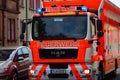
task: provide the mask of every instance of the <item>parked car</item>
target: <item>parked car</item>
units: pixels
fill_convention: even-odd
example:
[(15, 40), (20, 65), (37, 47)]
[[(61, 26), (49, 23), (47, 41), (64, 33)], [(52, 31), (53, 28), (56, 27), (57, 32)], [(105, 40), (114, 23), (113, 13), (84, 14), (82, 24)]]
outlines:
[(18, 46), (20, 47), (14, 47), (0, 48), (0, 80), (18, 80), (18, 78), (23, 77), (28, 75), (28, 72), (30, 63), (29, 59), (29, 55), (31, 52), (31, 51), (28, 47), (22, 46)]

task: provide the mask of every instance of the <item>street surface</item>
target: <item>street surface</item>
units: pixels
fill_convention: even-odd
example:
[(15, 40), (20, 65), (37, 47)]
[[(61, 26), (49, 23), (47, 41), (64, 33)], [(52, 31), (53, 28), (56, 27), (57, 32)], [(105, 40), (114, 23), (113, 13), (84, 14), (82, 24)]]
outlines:
[[(112, 75), (108, 76), (108, 74), (105, 79), (106, 80), (120, 80), (120, 67), (118, 70), (117, 68), (116, 76)], [(29, 80), (24, 78), (22, 79), (18, 79), (21, 80)]]

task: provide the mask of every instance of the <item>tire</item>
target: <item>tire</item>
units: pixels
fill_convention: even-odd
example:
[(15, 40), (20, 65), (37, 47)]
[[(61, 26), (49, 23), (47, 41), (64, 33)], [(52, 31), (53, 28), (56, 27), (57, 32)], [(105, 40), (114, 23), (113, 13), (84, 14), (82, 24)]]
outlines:
[(104, 80), (104, 73), (103, 66), (103, 62), (101, 60), (99, 67), (99, 71), (98, 80)]
[(110, 76), (113, 76), (115, 79), (116, 75), (116, 69), (114, 70), (110, 73)]
[(98, 80), (104, 80), (104, 73), (101, 71), (99, 71)]
[(11, 73), (10, 80), (18, 80), (18, 76), (16, 71), (14, 71)]

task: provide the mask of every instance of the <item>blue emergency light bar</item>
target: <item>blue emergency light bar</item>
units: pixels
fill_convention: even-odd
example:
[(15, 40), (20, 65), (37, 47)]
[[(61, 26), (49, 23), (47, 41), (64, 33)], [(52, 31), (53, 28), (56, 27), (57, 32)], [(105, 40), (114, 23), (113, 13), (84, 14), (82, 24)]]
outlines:
[(84, 11), (88, 11), (88, 8), (85, 6), (79, 6), (78, 5), (77, 10)]
[(36, 13), (40, 13), (40, 14), (44, 12), (45, 12), (45, 8), (37, 8), (36, 11)]
[[(71, 8), (71, 7), (70, 8), (66, 8), (66, 7), (56, 7), (52, 9), (52, 8), (48, 8), (46, 9), (46, 8), (38, 8), (36, 9), (36, 13), (42, 14), (43, 12), (47, 12), (48, 11), (48, 12), (58, 12), (58, 11), (63, 11), (64, 12), (64, 11), (76, 11), (77, 10), (77, 11), (86, 11), (87, 12), (88, 11), (88, 8), (86, 6), (83, 6), (83, 5), (82, 6), (77, 6), (77, 7)], [(46, 11), (46, 10), (48, 10)]]

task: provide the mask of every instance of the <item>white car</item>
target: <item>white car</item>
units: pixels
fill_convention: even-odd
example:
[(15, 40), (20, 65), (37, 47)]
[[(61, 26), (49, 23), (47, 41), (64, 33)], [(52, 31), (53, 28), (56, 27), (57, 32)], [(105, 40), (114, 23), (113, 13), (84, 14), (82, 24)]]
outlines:
[(22, 46), (18, 46), (20, 47), (12, 47), (2, 48), (1, 46), (0, 51), (0, 80), (18, 80), (18, 78), (23, 77), (28, 75), (28, 72), (30, 63), (29, 59), (29, 55), (31, 52), (31, 51), (28, 47)]

